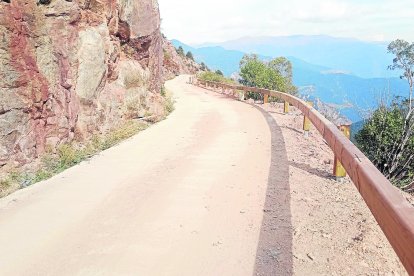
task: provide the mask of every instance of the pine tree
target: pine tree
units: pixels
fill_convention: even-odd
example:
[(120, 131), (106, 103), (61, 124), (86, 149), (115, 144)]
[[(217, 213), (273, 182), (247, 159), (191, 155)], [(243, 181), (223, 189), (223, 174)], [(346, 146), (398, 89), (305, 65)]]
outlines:
[(185, 55), (184, 50), (182, 47), (183, 46), (179, 46), (177, 50), (177, 52), (180, 56), (184, 56)]
[(193, 61), (194, 61), (194, 59), (193, 55), (189, 50), (186, 55), (187, 58)]

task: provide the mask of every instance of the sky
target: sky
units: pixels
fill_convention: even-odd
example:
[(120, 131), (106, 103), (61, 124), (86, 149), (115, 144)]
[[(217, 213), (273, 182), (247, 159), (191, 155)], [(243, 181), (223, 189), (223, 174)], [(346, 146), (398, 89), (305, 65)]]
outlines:
[(400, 38), (414, 43), (414, 0), (158, 0), (160, 8), (162, 23), (162, 32), (170, 39), (177, 39), (190, 44), (199, 44), (207, 42), (220, 42), (248, 36), (274, 36), (297, 35), (328, 35), (336, 37), (342, 37), (355, 38), (367, 41), (389, 41)]

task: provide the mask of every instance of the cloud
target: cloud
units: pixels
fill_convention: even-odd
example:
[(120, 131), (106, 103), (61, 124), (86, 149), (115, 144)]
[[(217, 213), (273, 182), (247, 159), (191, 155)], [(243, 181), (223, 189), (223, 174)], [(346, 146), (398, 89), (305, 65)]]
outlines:
[(162, 29), (169, 38), (176, 38), (188, 43), (200, 43), (208, 41), (217, 42), (247, 36), (265, 36), (305, 34), (310, 35), (324, 34), (334, 36), (353, 37), (365, 40), (391, 40), (397, 38), (402, 38), (414, 42), (414, 33), (412, 29), (412, 20), (414, 16), (414, 3), (410, 0), (398, 0), (394, 1), (384, 0), (288, 0), (212, 0), (208, 1), (202, 0), (159, 0), (162, 21)]
[(352, 18), (355, 14), (355, 10), (348, 4), (344, 2), (336, 1), (324, 0), (326, 1), (317, 1), (317, 3), (309, 2), (296, 4), (293, 8), (290, 9), (290, 15), (292, 19), (301, 21), (305, 22), (320, 23), (326, 23), (334, 21), (339, 21)]

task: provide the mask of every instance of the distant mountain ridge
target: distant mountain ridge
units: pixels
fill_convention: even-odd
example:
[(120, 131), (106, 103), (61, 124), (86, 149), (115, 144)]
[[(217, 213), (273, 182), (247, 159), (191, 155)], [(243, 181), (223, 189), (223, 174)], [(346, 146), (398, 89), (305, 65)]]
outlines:
[[(326, 103), (335, 104), (340, 110), (340, 112), (354, 122), (362, 120), (358, 110), (371, 109), (376, 106), (387, 90), (391, 96), (406, 96), (408, 90), (408, 86), (405, 81), (396, 77), (380, 78), (364, 78), (350, 74), (346, 71), (337, 69), (325, 65), (319, 65), (308, 62), (294, 56), (285, 56), (292, 62), (293, 68), (293, 76), (294, 84), (298, 86), (301, 94), (311, 98), (318, 98)], [(219, 46), (210, 46), (198, 48), (187, 45), (177, 40), (171, 42), (177, 47), (182, 46), (185, 51), (191, 51), (197, 62), (203, 62), (213, 70), (220, 69), (225, 75), (229, 76), (233, 73), (239, 71), (239, 63), (245, 52), (234, 50), (227, 50), (223, 47)], [(260, 55), (260, 59), (271, 60), (272, 56)], [(274, 53), (273, 57), (280, 56)]]
[(200, 63), (203, 62), (209, 67), (214, 70), (221, 70), (225, 75), (229, 76), (233, 73), (238, 71), (240, 61), (243, 57), (244, 53), (240, 51), (227, 50), (222, 47), (218, 46), (208, 47), (204, 47), (198, 48), (192, 47), (177, 40), (171, 40), (174, 46), (178, 48), (179, 46), (183, 47), (185, 52), (191, 51), (196, 61)]
[(205, 47), (220, 46), (228, 50), (235, 50), (247, 53), (256, 53), (265, 56), (275, 57), (276, 56), (293, 56), (313, 64), (320, 64), (336, 70), (344, 71), (357, 76), (365, 78), (388, 77), (394, 77), (398, 76), (398, 72), (390, 71), (386, 67), (392, 63), (392, 55), (387, 53), (387, 43), (383, 42), (370, 42), (349, 38), (339, 38), (323, 35), (315, 35), (311, 36), (299, 35), (293, 36), (282, 36), (272, 37), (268, 36), (258, 37), (248, 37), (217, 43), (206, 43), (199, 47)]

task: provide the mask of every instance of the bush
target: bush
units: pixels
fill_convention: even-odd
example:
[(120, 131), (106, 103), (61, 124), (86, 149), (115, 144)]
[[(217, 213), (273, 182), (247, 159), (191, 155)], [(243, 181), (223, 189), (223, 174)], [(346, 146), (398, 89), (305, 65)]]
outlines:
[(214, 72), (204, 72), (198, 75), (201, 80), (209, 81), (225, 83), (229, 84), (233, 84), (235, 83), (233, 80), (226, 78), (222, 75), (220, 75)]
[(355, 136), (355, 140), (357, 145), (383, 174), (396, 186), (402, 188), (408, 188), (413, 181), (414, 175), (414, 137), (413, 133), (414, 123), (412, 115), (407, 118), (407, 109), (402, 104), (394, 103), (390, 107), (382, 106), (375, 111), (372, 116)]
[(170, 52), (169, 54), (165, 49), (163, 49), (164, 59), (164, 60), (169, 61), (171, 58)]
[(174, 101), (171, 96), (164, 97), (166, 98), (165, 110), (166, 116), (173, 112), (175, 110), (174, 103), (175, 105), (175, 101)]

